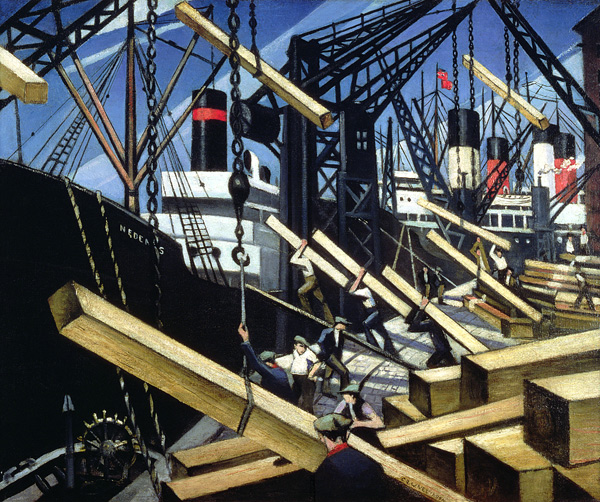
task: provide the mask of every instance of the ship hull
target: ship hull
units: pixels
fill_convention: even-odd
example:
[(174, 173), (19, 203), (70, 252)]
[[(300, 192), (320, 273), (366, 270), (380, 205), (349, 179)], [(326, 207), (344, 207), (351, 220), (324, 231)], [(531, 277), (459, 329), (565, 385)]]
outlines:
[[(80, 216), (81, 228), (64, 180), (11, 162), (0, 160), (0, 220), (2, 224), (2, 244), (0, 252), (0, 331), (2, 339), (2, 363), (0, 367), (0, 429), (4, 443), (0, 453), (0, 472), (26, 458), (37, 456), (63, 445), (63, 418), (61, 414), (64, 395), (70, 394), (76, 409), (76, 434), (83, 433), (83, 420), (90, 421), (93, 412), (126, 415), (114, 367), (59, 335), (48, 307), (47, 298), (68, 281), (75, 281), (94, 291), (99, 291), (92, 269), (92, 258), (109, 302), (122, 306), (115, 270), (117, 263), (130, 313), (150, 324), (156, 324), (158, 294), (156, 284), (160, 285), (160, 318), (166, 334), (235, 372), (241, 367), (241, 357), (237, 328), (240, 318), (240, 290), (203, 280), (191, 274), (185, 266), (180, 245), (159, 231), (160, 266), (158, 279), (153, 266), (152, 230), (147, 223), (111, 201), (103, 200), (106, 217), (102, 214), (96, 194), (72, 184), (75, 203)], [(274, 346), (276, 311), (252, 292), (247, 292), (247, 317), (255, 346), (259, 349)], [(157, 391), (157, 408), (167, 435), (174, 439), (198, 418), (198, 413)], [(132, 379), (129, 383), (140, 422), (149, 437), (153, 437), (148, 410), (140, 383)], [(108, 242), (106, 224), (112, 240), (112, 254)], [(90, 248), (86, 252), (81, 227)]]

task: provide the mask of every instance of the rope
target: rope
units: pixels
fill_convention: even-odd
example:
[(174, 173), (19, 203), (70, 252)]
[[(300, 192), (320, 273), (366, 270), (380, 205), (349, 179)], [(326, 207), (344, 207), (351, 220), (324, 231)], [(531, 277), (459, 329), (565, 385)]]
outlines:
[[(129, 419), (132, 425), (140, 447), (140, 450), (145, 460), (147, 469), (149, 473), (155, 491), (160, 501), (162, 495), (162, 490), (157, 473), (142, 436), (141, 431), (137, 423), (134, 409), (130, 401), (130, 397), (125, 385), (123, 374), (121, 368), (115, 366), (120, 386), (124, 399)], [(98, 288), (102, 297), (106, 299), (106, 294), (103, 282), (97, 269), (96, 264), (89, 245), (81, 217), (80, 211), (71, 186), (71, 181), (65, 177), (64, 181), (74, 212), (91, 269)]]

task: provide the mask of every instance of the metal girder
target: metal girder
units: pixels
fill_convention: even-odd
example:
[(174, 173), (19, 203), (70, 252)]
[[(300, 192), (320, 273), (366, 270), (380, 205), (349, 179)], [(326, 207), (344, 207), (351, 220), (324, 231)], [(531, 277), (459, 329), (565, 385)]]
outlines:
[(396, 189), (396, 185), (394, 171), (393, 133), (392, 130), (392, 120), (390, 116), (388, 120), (388, 125), (387, 138), (385, 152), (385, 159), (382, 167), (383, 173), (383, 180), (381, 206), (382, 209), (387, 209), (389, 203), (391, 202), (392, 210), (392, 214), (396, 214), (397, 210)]
[[(133, 0), (31, 0), (0, 26), (0, 38), (5, 38), (5, 48), (14, 54), (28, 66), (35, 70), (38, 75), (43, 76), (59, 64), (76, 49), (122, 13)], [(83, 13), (73, 21), (64, 21), (72, 18), (71, 11), (78, 14), (82, 11), (82, 7), (69, 8), (83, 3), (90, 4), (90, 9), (83, 9)], [(6, 106), (13, 98), (0, 100), (0, 110)], [(63, 21), (58, 23), (56, 16)]]
[(422, 185), (428, 199), (432, 200), (433, 194), (433, 190), (436, 185), (442, 190), (448, 204), (452, 199), (450, 191), (440, 171), (433, 158), (433, 156), (424, 139), (411, 113), (408, 105), (399, 91), (392, 97), (392, 102), (398, 122), (402, 130), (414, 167), (418, 174)]
[[(600, 110), (556, 57), (542, 39), (525, 19), (514, 4), (508, 0), (488, 0), (492, 7), (530, 58), (565, 104), (581, 124), (584, 130), (596, 143), (600, 148), (600, 133), (598, 129), (600, 125)], [(595, 118), (595, 127), (589, 119), (590, 114)], [(576, 98), (584, 104), (575, 103)]]

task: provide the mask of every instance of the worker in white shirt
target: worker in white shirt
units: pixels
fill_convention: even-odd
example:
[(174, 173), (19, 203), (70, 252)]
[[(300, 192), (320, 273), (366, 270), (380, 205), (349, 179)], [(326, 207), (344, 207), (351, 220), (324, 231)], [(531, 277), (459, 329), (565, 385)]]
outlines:
[(368, 287), (357, 289), (365, 273), (365, 269), (361, 268), (359, 274), (350, 289), (349, 293), (361, 298), (365, 310), (366, 316), (362, 323), (364, 328), (367, 341), (373, 345), (377, 346), (392, 355), (397, 355), (389, 334), (384, 326), (374, 298), (372, 293)]
[(308, 295), (312, 292), (313, 296), (319, 301), (322, 306), (325, 319), (328, 323), (333, 323), (334, 319), (316, 278), (312, 264), (309, 259), (302, 255), (307, 245), (307, 241), (303, 239), (301, 245), (296, 251), (290, 260), (290, 263), (299, 267), (303, 273), (304, 279), (304, 283), (297, 291), (298, 296), (303, 309), (314, 316)]
[(567, 241), (565, 247), (565, 249), (566, 253), (570, 254), (574, 254), (575, 250), (573, 240), (573, 236), (570, 232), (567, 236)]
[(495, 243), (490, 250), (490, 256), (494, 262), (498, 273), (498, 280), (503, 284), (506, 277), (508, 266), (506, 259), (503, 255), (502, 249), (496, 249)]
[(276, 363), (290, 373), (293, 379), (292, 390), (297, 399), (297, 405), (302, 409), (314, 415), (313, 405), (316, 383), (314, 378), (309, 378), (309, 373), (314, 365), (320, 364), (319, 360), (315, 353), (309, 348), (309, 344), (304, 337), (298, 335), (294, 337), (294, 347), (291, 354), (276, 359)]
[(581, 264), (578, 262), (572, 262), (571, 265), (574, 265), (576, 273), (575, 276), (577, 280), (579, 289), (579, 293), (575, 301), (574, 307), (577, 309), (579, 308), (584, 297), (586, 299), (588, 306), (592, 311), (596, 311), (592, 296), (590, 292), (588, 283), (587, 283), (586, 279), (581, 270)]
[(589, 238), (587, 234), (586, 228), (583, 225), (581, 228), (580, 242), (579, 251), (581, 255), (589, 255), (590, 253), (589, 246), (588, 241), (589, 243)]

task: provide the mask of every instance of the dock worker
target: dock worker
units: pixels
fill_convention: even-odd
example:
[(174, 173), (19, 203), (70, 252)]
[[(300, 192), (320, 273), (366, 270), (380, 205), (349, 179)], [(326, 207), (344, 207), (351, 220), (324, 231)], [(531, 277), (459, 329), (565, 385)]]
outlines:
[(508, 269), (508, 265), (506, 260), (501, 249), (496, 249), (496, 244), (494, 244), (490, 251), (490, 256), (495, 263), (495, 267), (497, 271), (498, 279), (500, 283), (504, 283)]
[(430, 299), (433, 294), (435, 286), (435, 278), (433, 272), (432, 274), (427, 265), (423, 265), (422, 270), (418, 274), (418, 281), (420, 289), (421, 294)]
[(585, 226), (582, 226), (581, 229), (580, 241), (579, 250), (580, 255), (584, 255), (586, 256), (590, 254), (589, 243), (589, 238)]
[(325, 444), (328, 451), (327, 456), (316, 471), (314, 475), (314, 498), (316, 502), (350, 501), (360, 502), (378, 500), (386, 500), (387, 486), (387, 481), (380, 465), (369, 457), (349, 446), (346, 440), (353, 420), (340, 414), (332, 413), (323, 416), (314, 421), (314, 426), (321, 441)]
[(440, 326), (427, 316), (424, 310), (429, 302), (424, 296), (419, 307), (414, 307), (404, 321), (409, 325), (408, 332), (429, 332), (435, 351), (426, 362), (427, 368), (434, 368), (447, 366), (457, 364), (452, 354), (451, 348), (444, 332)]
[(507, 287), (510, 289), (516, 289), (517, 287), (517, 279), (514, 275), (514, 270), (510, 267), (508, 267), (506, 273), (505, 278), (502, 283)]
[[(340, 381), (340, 389), (349, 384), (349, 372), (345, 365), (341, 362), (344, 339), (343, 332), (349, 323), (344, 317), (336, 316), (332, 327), (323, 330), (316, 344), (312, 344), (309, 348), (316, 354), (319, 360), (327, 366), (322, 391), (326, 395), (332, 395), (331, 390), (330, 379), (333, 371), (339, 375)], [(315, 364), (309, 373), (309, 378), (314, 379), (321, 365)]]
[(365, 317), (362, 323), (367, 341), (373, 345), (378, 346), (386, 352), (392, 355), (397, 355), (397, 353), (390, 336), (384, 325), (371, 290), (367, 287), (358, 288), (366, 272), (364, 268), (361, 267), (358, 275), (355, 281), (349, 289), (350, 294), (361, 298), (363, 306), (365, 310)]
[(581, 269), (581, 264), (576, 261), (571, 263), (572, 267), (574, 264), (576, 271), (575, 276), (578, 283), (579, 293), (575, 301), (574, 306), (575, 310), (579, 308), (584, 297), (586, 299), (588, 306), (590, 310), (595, 311), (595, 307), (591, 293), (586, 279)]
[(446, 284), (444, 278), (442, 274), (442, 270), (440, 266), (435, 267), (435, 286), (437, 290), (438, 305), (444, 305), (445, 303), (443, 300), (443, 295), (445, 288)]
[(379, 417), (371, 405), (362, 398), (361, 393), (361, 388), (359, 384), (350, 384), (340, 390), (342, 399), (333, 412), (338, 413), (352, 420), (350, 428), (353, 434), (376, 446), (380, 447), (381, 445), (375, 433), (375, 430), (384, 428), (383, 420)]
[(316, 276), (312, 264), (309, 259), (303, 256), (304, 251), (307, 245), (307, 240), (303, 239), (300, 246), (295, 252), (291, 258), (290, 263), (300, 268), (304, 278), (304, 283), (297, 291), (298, 296), (303, 309), (314, 316), (311, 306), (309, 296), (310, 292), (318, 300), (322, 307), (324, 317), (327, 322), (333, 323), (333, 317), (329, 307), (321, 290)]
[(250, 342), (249, 331), (241, 322), (238, 328), (238, 333), (242, 340), (241, 347), (246, 359), (249, 368), (257, 372), (262, 378), (261, 386), (266, 390), (291, 403), (296, 404), (296, 399), (289, 382), (286, 372), (275, 363), (276, 354), (271, 351), (263, 351), (258, 358)]
[(575, 252), (574, 244), (573, 240), (573, 236), (570, 232), (567, 236), (567, 241), (565, 245), (565, 252), (569, 254), (574, 254)]
[(276, 363), (281, 367), (289, 371), (292, 377), (293, 381), (292, 389), (299, 407), (314, 415), (313, 404), (316, 384), (314, 379), (310, 379), (308, 375), (313, 366), (320, 364), (316, 354), (309, 348), (309, 344), (304, 337), (297, 335), (294, 339), (293, 351), (289, 355), (276, 359)]

